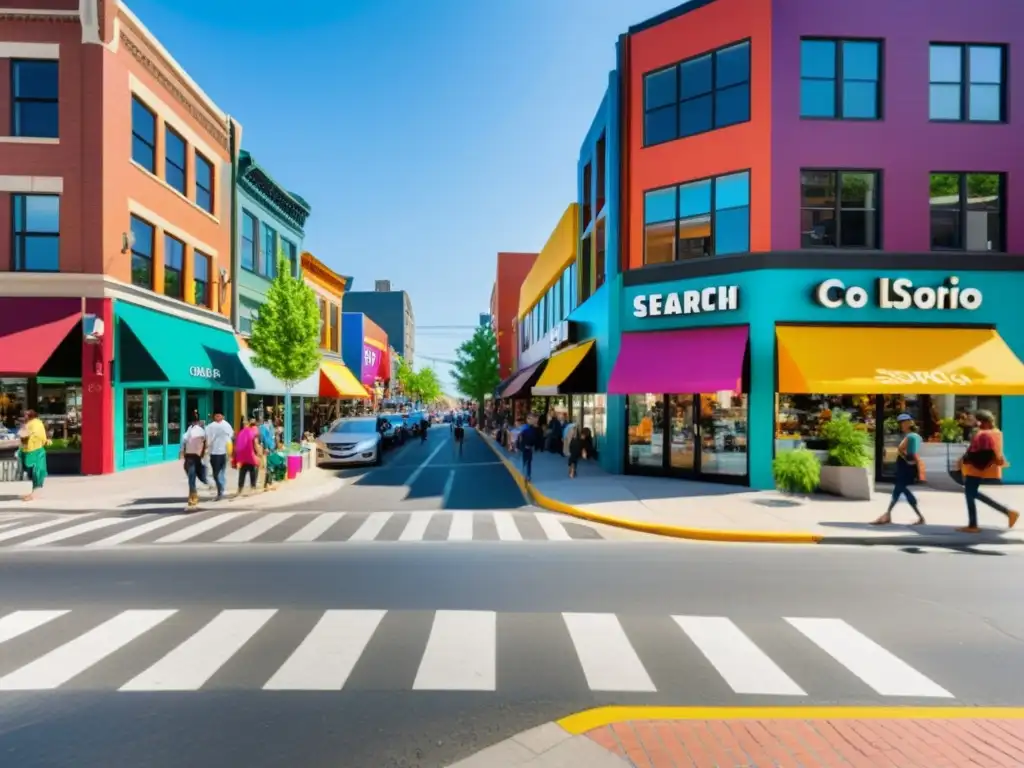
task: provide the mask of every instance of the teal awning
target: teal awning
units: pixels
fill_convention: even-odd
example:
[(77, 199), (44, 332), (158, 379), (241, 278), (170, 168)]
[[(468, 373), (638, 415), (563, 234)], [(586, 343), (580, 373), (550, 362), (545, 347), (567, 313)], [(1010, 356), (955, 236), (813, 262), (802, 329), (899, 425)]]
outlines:
[[(254, 353), (248, 349), (241, 349), (240, 357), (254, 383), (248, 394), (274, 395), (285, 395), (285, 384), (277, 379), (268, 371), (257, 366), (253, 362)], [(319, 366), (314, 373), (306, 379), (294, 385), (291, 393), (293, 396), (318, 397), (320, 385), (320, 371)]]
[(233, 332), (173, 316), (118, 300), (114, 311), (119, 325), (119, 348), (116, 353), (121, 382), (165, 383), (169, 386), (193, 389), (253, 389), (254, 383), (239, 356), (240, 348)]

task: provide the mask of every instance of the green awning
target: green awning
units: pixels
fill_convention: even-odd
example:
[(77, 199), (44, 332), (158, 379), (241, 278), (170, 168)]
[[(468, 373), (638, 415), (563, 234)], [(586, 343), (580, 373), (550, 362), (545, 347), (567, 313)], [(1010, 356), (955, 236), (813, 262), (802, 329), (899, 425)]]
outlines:
[(119, 326), (119, 347), (117, 354), (121, 382), (165, 383), (169, 386), (193, 389), (253, 389), (254, 383), (239, 356), (240, 348), (233, 332), (173, 316), (118, 300), (114, 309)]

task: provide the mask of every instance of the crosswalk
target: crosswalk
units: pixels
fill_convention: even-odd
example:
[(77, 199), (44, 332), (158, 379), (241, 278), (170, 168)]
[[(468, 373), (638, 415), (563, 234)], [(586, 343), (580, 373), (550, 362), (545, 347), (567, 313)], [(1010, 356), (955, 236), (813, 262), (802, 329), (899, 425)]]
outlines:
[[(498, 692), (531, 686), (555, 694), (567, 692), (692, 695), (698, 683), (734, 697), (778, 697), (782, 700), (899, 698), (908, 699), (952, 699), (953, 694), (851, 624), (839, 618), (791, 617), (743, 622), (720, 616), (656, 616), (606, 613), (502, 613), (481, 610), (395, 611), (368, 609), (305, 610), (262, 608), (178, 611), (173, 608), (138, 608), (116, 612), (58, 608), (41, 610), (0, 609), (0, 698), (12, 691), (103, 690), (130, 692), (194, 692), (218, 690), (309, 691), (377, 690)], [(820, 663), (836, 665), (831, 684), (820, 681)], [(759, 639), (785, 658), (774, 659), (759, 645)]]
[(195, 513), (177, 513), (54, 515), (27, 515), (0, 519), (0, 548), (33, 549), (44, 547), (72, 547), (99, 549), (136, 544), (234, 544), (267, 543), (311, 544), (319, 542), (352, 543), (384, 542), (555, 541), (597, 540), (604, 538), (596, 528), (549, 512), (525, 510), (432, 510), (355, 512), (333, 511), (226, 511), (212, 510)]

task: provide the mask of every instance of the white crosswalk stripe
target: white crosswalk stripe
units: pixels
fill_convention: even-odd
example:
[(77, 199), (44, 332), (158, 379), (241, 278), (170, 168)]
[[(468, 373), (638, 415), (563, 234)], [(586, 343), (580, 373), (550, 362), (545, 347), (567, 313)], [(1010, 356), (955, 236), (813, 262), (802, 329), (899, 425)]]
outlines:
[(391, 517), (393, 513), (389, 512), (374, 512), (369, 515), (365, 521), (354, 534), (350, 537), (349, 541), (370, 541), (375, 540)]
[(571, 538), (566, 530), (555, 516), (550, 513), (544, 512), (536, 512), (535, 516), (548, 539), (556, 541), (569, 541)]
[[(0, 542), (20, 537), (26, 534), (33, 533), (67, 523), (68, 519), (63, 517), (59, 517), (37, 523), (0, 532)], [(74, 519), (82, 519), (79, 516)], [(86, 517), (92, 517), (91, 515)]]
[(287, 542), (312, 542), (318, 539), (345, 516), (345, 512), (326, 512), (318, 515), (309, 522), (305, 526), (288, 537)]
[[(415, 691), (502, 691), (504, 679), (521, 683), (533, 668), (523, 659), (549, 659), (553, 650), (568, 642), (577, 662), (560, 664), (565, 679), (596, 693), (670, 693), (679, 688), (679, 680), (701, 679), (712, 669), (740, 701), (744, 696), (807, 698), (806, 685), (819, 686), (821, 681), (807, 678), (801, 635), (826, 653), (822, 655), (844, 672), (835, 683), (850, 689), (828, 697), (859, 702), (872, 690), (881, 697), (953, 698), (953, 694), (839, 618), (757, 620), (748, 635), (729, 617), (689, 616), (652, 617), (657, 623), (634, 627), (635, 617), (607, 613), (501, 614), (483, 610), (442, 610), (434, 612), (428, 629), (416, 612), (335, 608), (301, 620), (308, 629), (296, 634), (294, 616), (274, 608), (220, 610), (212, 619), (170, 609), (132, 609), (104, 617), (65, 609), (16, 610), (0, 615), (0, 691), (49, 691), (66, 686), (153, 692), (197, 692), (217, 687), (214, 677), (260, 634), (262, 647), (275, 647), (283, 632), (287, 638), (286, 652), (248, 677), (250, 685), (269, 691), (338, 691), (367, 685), (366, 679), (396, 668), (410, 670), (400, 688)], [(782, 636), (772, 647), (792, 649), (774, 661), (756, 642), (769, 631)], [(510, 652), (515, 665), (512, 676), (502, 679), (498, 669)], [(112, 659), (130, 644), (132, 662), (123, 668)], [(551, 668), (538, 677), (537, 686), (553, 685)], [(76, 683), (76, 679), (109, 658), (110, 662)], [(382, 650), (402, 656), (382, 664)], [(245, 668), (260, 662), (254, 648)], [(804, 675), (802, 687), (789, 674)], [(360, 664), (369, 655), (375, 665)]]
[(251, 541), (292, 517), (294, 513), (288, 512), (271, 512), (257, 519), (243, 527), (218, 540), (222, 543), (243, 543)]
[(409, 520), (399, 537), (399, 541), (422, 541), (425, 535), (428, 526), (434, 514), (432, 511), (414, 511), (410, 516)]
[(97, 541), (86, 543), (87, 547), (107, 547), (119, 545), (136, 539), (161, 528), (184, 519), (187, 515), (169, 515), (156, 518), (106, 537)]
[(48, 545), (97, 530), (125, 522), (120, 518), (113, 517), (95, 519), (24, 541), (19, 543), (19, 547), (35, 547)]
[(472, 513), (464, 512), (456, 512), (452, 514), (451, 523), (448, 535), (448, 541), (469, 541), (473, 540), (473, 517)]
[(159, 544), (182, 543), (188, 541), (213, 529), (229, 522), (245, 514), (245, 512), (229, 512), (210, 517), (160, 538), (155, 542)]
[(500, 540), (505, 541), (522, 541), (523, 537), (516, 524), (512, 514), (505, 511), (498, 511), (493, 514), (498, 535)]

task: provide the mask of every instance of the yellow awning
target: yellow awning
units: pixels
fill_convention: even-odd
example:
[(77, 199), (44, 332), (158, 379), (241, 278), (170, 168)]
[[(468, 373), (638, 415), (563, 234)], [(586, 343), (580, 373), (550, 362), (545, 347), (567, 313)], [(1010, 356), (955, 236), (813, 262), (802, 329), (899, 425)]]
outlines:
[(930, 394), (1007, 395), (1024, 394), (1024, 365), (995, 330), (927, 327), (904, 327), (782, 326), (777, 328), (778, 352), (778, 392), (783, 393), (861, 394)]
[(559, 389), (582, 363), (595, 344), (595, 340), (589, 340), (560, 351), (548, 359), (546, 366), (533, 389), (533, 395), (544, 396), (550, 394), (559, 394)]
[(321, 365), (320, 396), (345, 399), (352, 398), (365, 399), (369, 397), (365, 387), (352, 373), (345, 365), (339, 362), (323, 359)]

